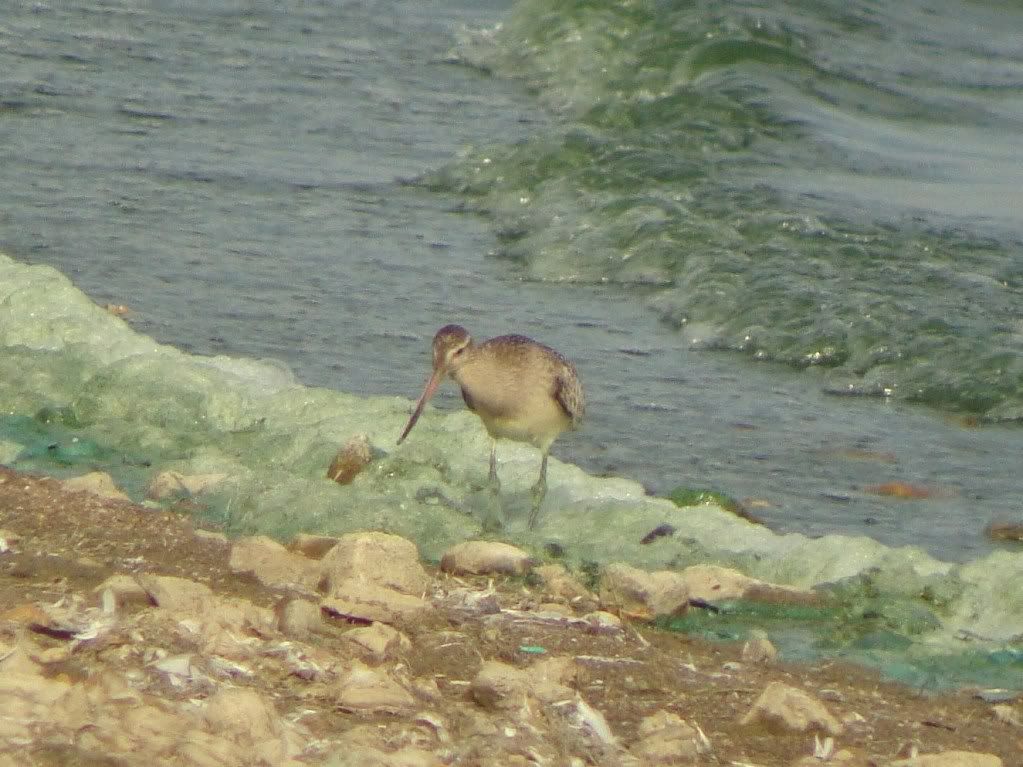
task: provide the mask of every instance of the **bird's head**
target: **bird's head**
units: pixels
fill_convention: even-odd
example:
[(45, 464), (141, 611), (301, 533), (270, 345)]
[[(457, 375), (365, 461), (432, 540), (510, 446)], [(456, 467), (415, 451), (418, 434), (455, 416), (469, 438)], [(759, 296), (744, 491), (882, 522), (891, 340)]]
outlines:
[(435, 374), (439, 371), (441, 377), (457, 365), (459, 359), (463, 352), (471, 346), (472, 340), (468, 332), (464, 327), (452, 324), (442, 327), (435, 335), (432, 343), (433, 367)]
[(472, 340), (467, 330), (460, 325), (445, 325), (435, 334), (432, 344), (433, 370), (410, 418), (398, 440), (399, 445), (412, 429), (419, 418), (426, 404), (433, 395), (446, 375), (457, 366), (462, 355), (472, 345)]

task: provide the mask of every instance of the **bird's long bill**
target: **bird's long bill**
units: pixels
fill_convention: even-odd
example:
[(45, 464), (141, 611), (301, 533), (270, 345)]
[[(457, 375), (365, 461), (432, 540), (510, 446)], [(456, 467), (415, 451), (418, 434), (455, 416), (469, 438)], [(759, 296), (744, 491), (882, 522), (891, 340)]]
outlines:
[(409, 420), (397, 441), (398, 445), (402, 442), (413, 428), (420, 416), (426, 404), (436, 391), (444, 376), (443, 370), (439, 369), (435, 369), (431, 377), (428, 381)]

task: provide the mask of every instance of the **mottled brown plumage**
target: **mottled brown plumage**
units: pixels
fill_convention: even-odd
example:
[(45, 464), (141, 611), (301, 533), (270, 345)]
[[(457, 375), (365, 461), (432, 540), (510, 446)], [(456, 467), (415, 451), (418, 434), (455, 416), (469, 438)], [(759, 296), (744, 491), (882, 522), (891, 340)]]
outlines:
[(584, 415), (585, 405), (582, 388), (573, 365), (553, 349), (521, 335), (504, 335), (475, 345), (466, 330), (459, 325), (447, 325), (439, 330), (433, 340), (433, 372), (398, 442), (402, 442), (414, 426), (427, 402), (447, 374), (459, 385), (467, 407), (479, 416), (493, 441), (490, 464), (490, 480), (496, 493), (499, 486), (496, 470), (496, 439), (503, 438), (530, 443), (542, 451), (540, 476), (532, 491), (533, 503), (529, 524), (533, 528), (546, 490), (546, 470), (548, 453), (553, 442), (563, 431), (577, 427)]

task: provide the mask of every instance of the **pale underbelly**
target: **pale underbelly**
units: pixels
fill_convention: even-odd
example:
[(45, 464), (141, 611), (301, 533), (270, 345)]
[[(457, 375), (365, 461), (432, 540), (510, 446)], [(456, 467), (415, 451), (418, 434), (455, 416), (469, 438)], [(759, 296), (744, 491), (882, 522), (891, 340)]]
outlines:
[(492, 437), (528, 443), (542, 450), (547, 449), (560, 433), (570, 427), (570, 419), (559, 409), (555, 413), (552, 408), (550, 412), (528, 416), (512, 417), (486, 416), (479, 414), (488, 432)]

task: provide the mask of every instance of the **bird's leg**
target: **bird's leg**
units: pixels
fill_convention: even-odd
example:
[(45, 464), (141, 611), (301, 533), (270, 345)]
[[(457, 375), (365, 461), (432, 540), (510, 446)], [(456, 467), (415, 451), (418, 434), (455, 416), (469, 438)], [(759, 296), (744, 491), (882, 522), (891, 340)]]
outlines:
[(548, 450), (543, 450), (542, 459), (540, 469), (540, 475), (537, 482), (531, 489), (532, 507), (528, 523), (531, 530), (535, 528), (541, 504), (545, 496), (547, 488), (546, 476), (547, 470)]
[(497, 446), (496, 439), (491, 440), (492, 447), (490, 457), (490, 465), (488, 481), (491, 495), (486, 517), (483, 522), (483, 529), (489, 531), (495, 531), (503, 529), (504, 523), (504, 516), (500, 498), (500, 481), (497, 474), (496, 450)]
[(488, 479), (491, 491), (494, 495), (498, 495), (500, 491), (500, 481), (497, 474), (497, 464), (496, 457), (497, 443), (496, 439), (491, 439), (491, 445), (492, 447), (490, 455), (489, 474)]

